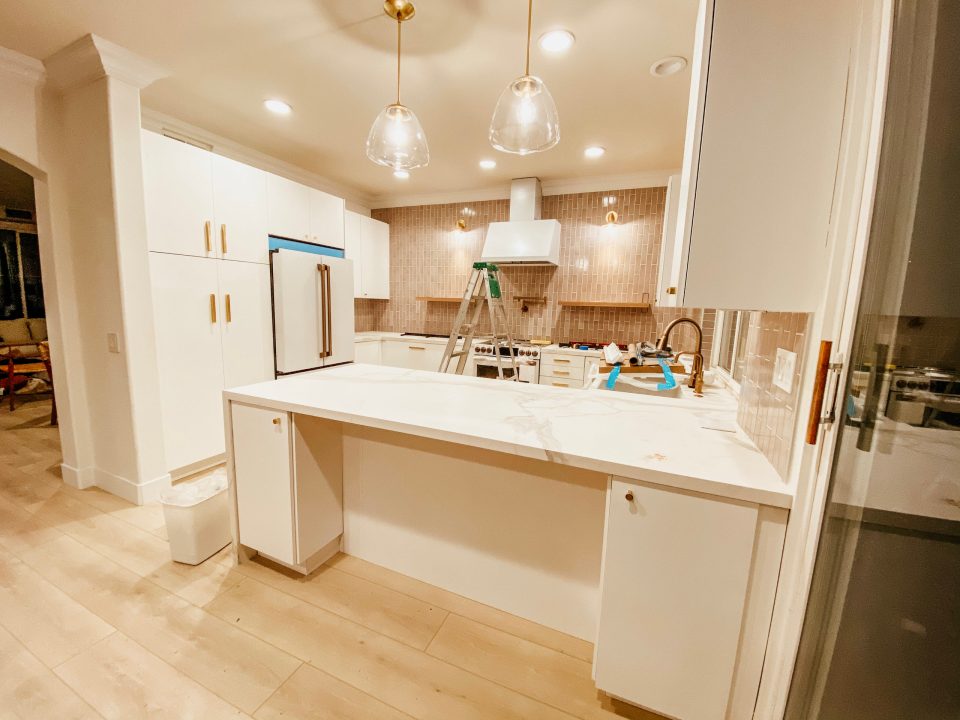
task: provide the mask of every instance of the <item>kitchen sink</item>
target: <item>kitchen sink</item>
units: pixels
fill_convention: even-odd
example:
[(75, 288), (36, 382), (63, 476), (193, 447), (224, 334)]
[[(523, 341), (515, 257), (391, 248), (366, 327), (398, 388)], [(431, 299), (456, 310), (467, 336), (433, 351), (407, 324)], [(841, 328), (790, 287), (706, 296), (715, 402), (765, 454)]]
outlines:
[[(617, 392), (655, 396), (669, 398), (683, 398), (683, 386), (679, 383), (674, 387), (667, 390), (657, 390), (657, 384), (663, 382), (662, 377), (658, 376), (648, 379), (642, 379), (628, 375), (620, 374), (612, 390)], [(602, 375), (598, 390), (607, 390), (607, 375)]]

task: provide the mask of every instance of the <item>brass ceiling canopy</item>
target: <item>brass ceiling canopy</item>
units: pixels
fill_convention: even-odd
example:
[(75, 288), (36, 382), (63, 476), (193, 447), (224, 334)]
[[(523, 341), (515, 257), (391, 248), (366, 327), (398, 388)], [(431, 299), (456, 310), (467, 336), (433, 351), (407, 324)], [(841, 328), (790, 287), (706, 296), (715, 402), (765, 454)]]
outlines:
[(411, 19), (415, 14), (416, 11), (413, 3), (408, 0), (386, 0), (383, 4), (385, 14), (400, 22)]

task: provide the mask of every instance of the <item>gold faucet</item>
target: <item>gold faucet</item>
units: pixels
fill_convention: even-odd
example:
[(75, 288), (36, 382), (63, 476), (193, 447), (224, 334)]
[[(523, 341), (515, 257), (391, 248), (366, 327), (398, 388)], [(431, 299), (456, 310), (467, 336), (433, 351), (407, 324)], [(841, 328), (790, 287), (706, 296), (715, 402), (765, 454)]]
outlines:
[(670, 322), (666, 327), (657, 345), (657, 350), (664, 350), (668, 345), (668, 340), (671, 332), (675, 326), (685, 323), (691, 324), (696, 330), (697, 342), (696, 351), (682, 351), (675, 354), (673, 360), (677, 360), (683, 355), (691, 355), (694, 359), (693, 366), (688, 385), (698, 395), (702, 395), (703, 389), (703, 367), (704, 361), (702, 353), (702, 328), (696, 321), (688, 317), (681, 317)]

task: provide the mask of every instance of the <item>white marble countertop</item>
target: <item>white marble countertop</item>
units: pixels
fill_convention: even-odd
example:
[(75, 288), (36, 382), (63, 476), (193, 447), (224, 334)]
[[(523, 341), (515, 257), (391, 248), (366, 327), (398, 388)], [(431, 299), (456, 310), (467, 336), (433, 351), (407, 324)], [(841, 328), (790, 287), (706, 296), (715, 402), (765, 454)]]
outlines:
[(413, 334), (404, 334), (397, 332), (366, 331), (355, 333), (355, 342), (375, 342), (383, 340), (411, 342), (445, 345), (448, 341), (448, 337), (430, 337)]
[(225, 398), (271, 408), (405, 433), (584, 468), (678, 488), (789, 509), (794, 492), (741, 430), (715, 429), (735, 427), (735, 401), (721, 393), (705, 398), (673, 399), (495, 381), (486, 379), (355, 363), (224, 391)]

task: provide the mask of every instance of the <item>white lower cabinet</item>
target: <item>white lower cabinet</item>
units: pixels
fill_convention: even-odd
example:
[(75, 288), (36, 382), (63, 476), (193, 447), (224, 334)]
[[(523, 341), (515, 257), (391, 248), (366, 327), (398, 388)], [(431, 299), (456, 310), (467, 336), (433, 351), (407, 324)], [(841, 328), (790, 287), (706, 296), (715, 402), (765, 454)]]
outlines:
[(236, 492), (240, 543), (272, 559), (308, 573), (338, 549), (338, 539), (343, 530), (341, 425), (330, 421), (231, 402), (233, 458), (233, 476)]
[(162, 385), (161, 408), (167, 466), (172, 471), (191, 467), (224, 454), (222, 394), (224, 388), (273, 379), (273, 367), (269, 267), (265, 265), (150, 252), (150, 267), (158, 365)]
[(403, 338), (399, 339), (386, 339), (382, 340), (381, 361), (383, 365), (419, 370), (437, 371), (443, 354), (444, 346), (436, 343), (419, 342)]
[(381, 341), (355, 341), (354, 361), (358, 363), (373, 364), (381, 364)]
[(613, 477), (609, 487), (602, 573), (601, 605), (594, 670), (598, 689), (653, 711), (682, 720), (735, 720), (752, 717), (775, 591), (787, 511)]

